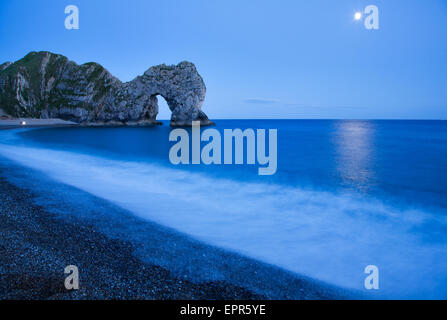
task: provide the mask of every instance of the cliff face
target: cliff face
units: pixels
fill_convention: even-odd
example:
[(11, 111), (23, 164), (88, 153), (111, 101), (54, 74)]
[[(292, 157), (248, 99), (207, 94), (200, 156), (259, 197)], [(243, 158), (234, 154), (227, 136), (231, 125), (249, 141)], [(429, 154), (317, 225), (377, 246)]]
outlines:
[(172, 111), (171, 126), (188, 126), (193, 121), (200, 121), (202, 125), (213, 124), (201, 110), (206, 93), (206, 88), (203, 80), (192, 63), (186, 61), (174, 66), (159, 65), (151, 68), (142, 75), (131, 81), (124, 83), (114, 77), (98, 63), (89, 63), (78, 65), (63, 56), (46, 52), (32, 52), (19, 61), (0, 65), (0, 109), (12, 116), (19, 117), (46, 118), (58, 118), (88, 125), (114, 125), (119, 124), (138, 125), (155, 123), (158, 112), (157, 95), (163, 96)]

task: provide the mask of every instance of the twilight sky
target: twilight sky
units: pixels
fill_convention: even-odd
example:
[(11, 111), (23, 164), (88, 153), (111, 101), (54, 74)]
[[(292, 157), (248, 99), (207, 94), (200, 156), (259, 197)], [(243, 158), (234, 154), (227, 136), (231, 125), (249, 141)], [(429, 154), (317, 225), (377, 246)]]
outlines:
[[(19, 60), (30, 51), (45, 50), (65, 55), (78, 63), (97, 61), (123, 81), (129, 81), (152, 66), (162, 63), (175, 64), (185, 59), (195, 63), (207, 86), (208, 92), (203, 108), (210, 118), (337, 118), (360, 119), (447, 119), (447, 0), (314, 0), (310, 1), (284, 0), (162, 0), (47, 0), (43, 1), (21, 0), (1, 0), (0, 5), (0, 62)], [(367, 30), (361, 21), (353, 21), (354, 13), (362, 10), (371, 3), (380, 9), (380, 30)], [(80, 30), (65, 30), (65, 6), (78, 5), (80, 13)], [(169, 119), (170, 111), (162, 104), (159, 118)]]

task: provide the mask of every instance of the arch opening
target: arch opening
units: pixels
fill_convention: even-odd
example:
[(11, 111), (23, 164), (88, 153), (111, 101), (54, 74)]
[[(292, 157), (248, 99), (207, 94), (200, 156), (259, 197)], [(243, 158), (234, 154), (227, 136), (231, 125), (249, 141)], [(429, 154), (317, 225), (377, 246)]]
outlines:
[(157, 98), (158, 110), (158, 112), (156, 116), (156, 120), (170, 120), (171, 118), (172, 111), (171, 111), (169, 106), (166, 100), (162, 95), (159, 94), (154, 96)]

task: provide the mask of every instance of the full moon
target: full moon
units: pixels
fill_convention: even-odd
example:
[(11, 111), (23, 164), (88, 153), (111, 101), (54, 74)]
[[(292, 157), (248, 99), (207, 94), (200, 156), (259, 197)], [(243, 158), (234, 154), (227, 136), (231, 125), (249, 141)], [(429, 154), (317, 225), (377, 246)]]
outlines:
[(356, 12), (354, 16), (355, 21), (356, 20), (360, 20), (362, 16), (361, 12)]

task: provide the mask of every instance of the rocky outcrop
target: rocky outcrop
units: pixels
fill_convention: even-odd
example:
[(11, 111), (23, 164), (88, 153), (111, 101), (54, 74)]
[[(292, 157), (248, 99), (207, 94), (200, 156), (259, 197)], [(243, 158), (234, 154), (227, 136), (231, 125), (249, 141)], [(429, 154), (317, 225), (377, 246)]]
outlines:
[(175, 66), (160, 65), (151, 68), (142, 75), (131, 81), (124, 83), (114, 77), (98, 63), (89, 63), (78, 65), (63, 56), (46, 52), (33, 52), (14, 63), (5, 63), (0, 66), (0, 108), (10, 115), (17, 117), (46, 118), (57, 118), (87, 125), (136, 125), (155, 124), (158, 111), (158, 95), (163, 96), (172, 111), (171, 126), (188, 126), (194, 121), (200, 121), (202, 126), (213, 124), (201, 109), (206, 93), (206, 88), (203, 80), (192, 63), (184, 61)]
[(2, 63), (4, 64), (0, 65), (0, 71), (4, 70), (5, 69), (11, 65), (13, 63), (9, 62), (5, 62), (7, 63)]

